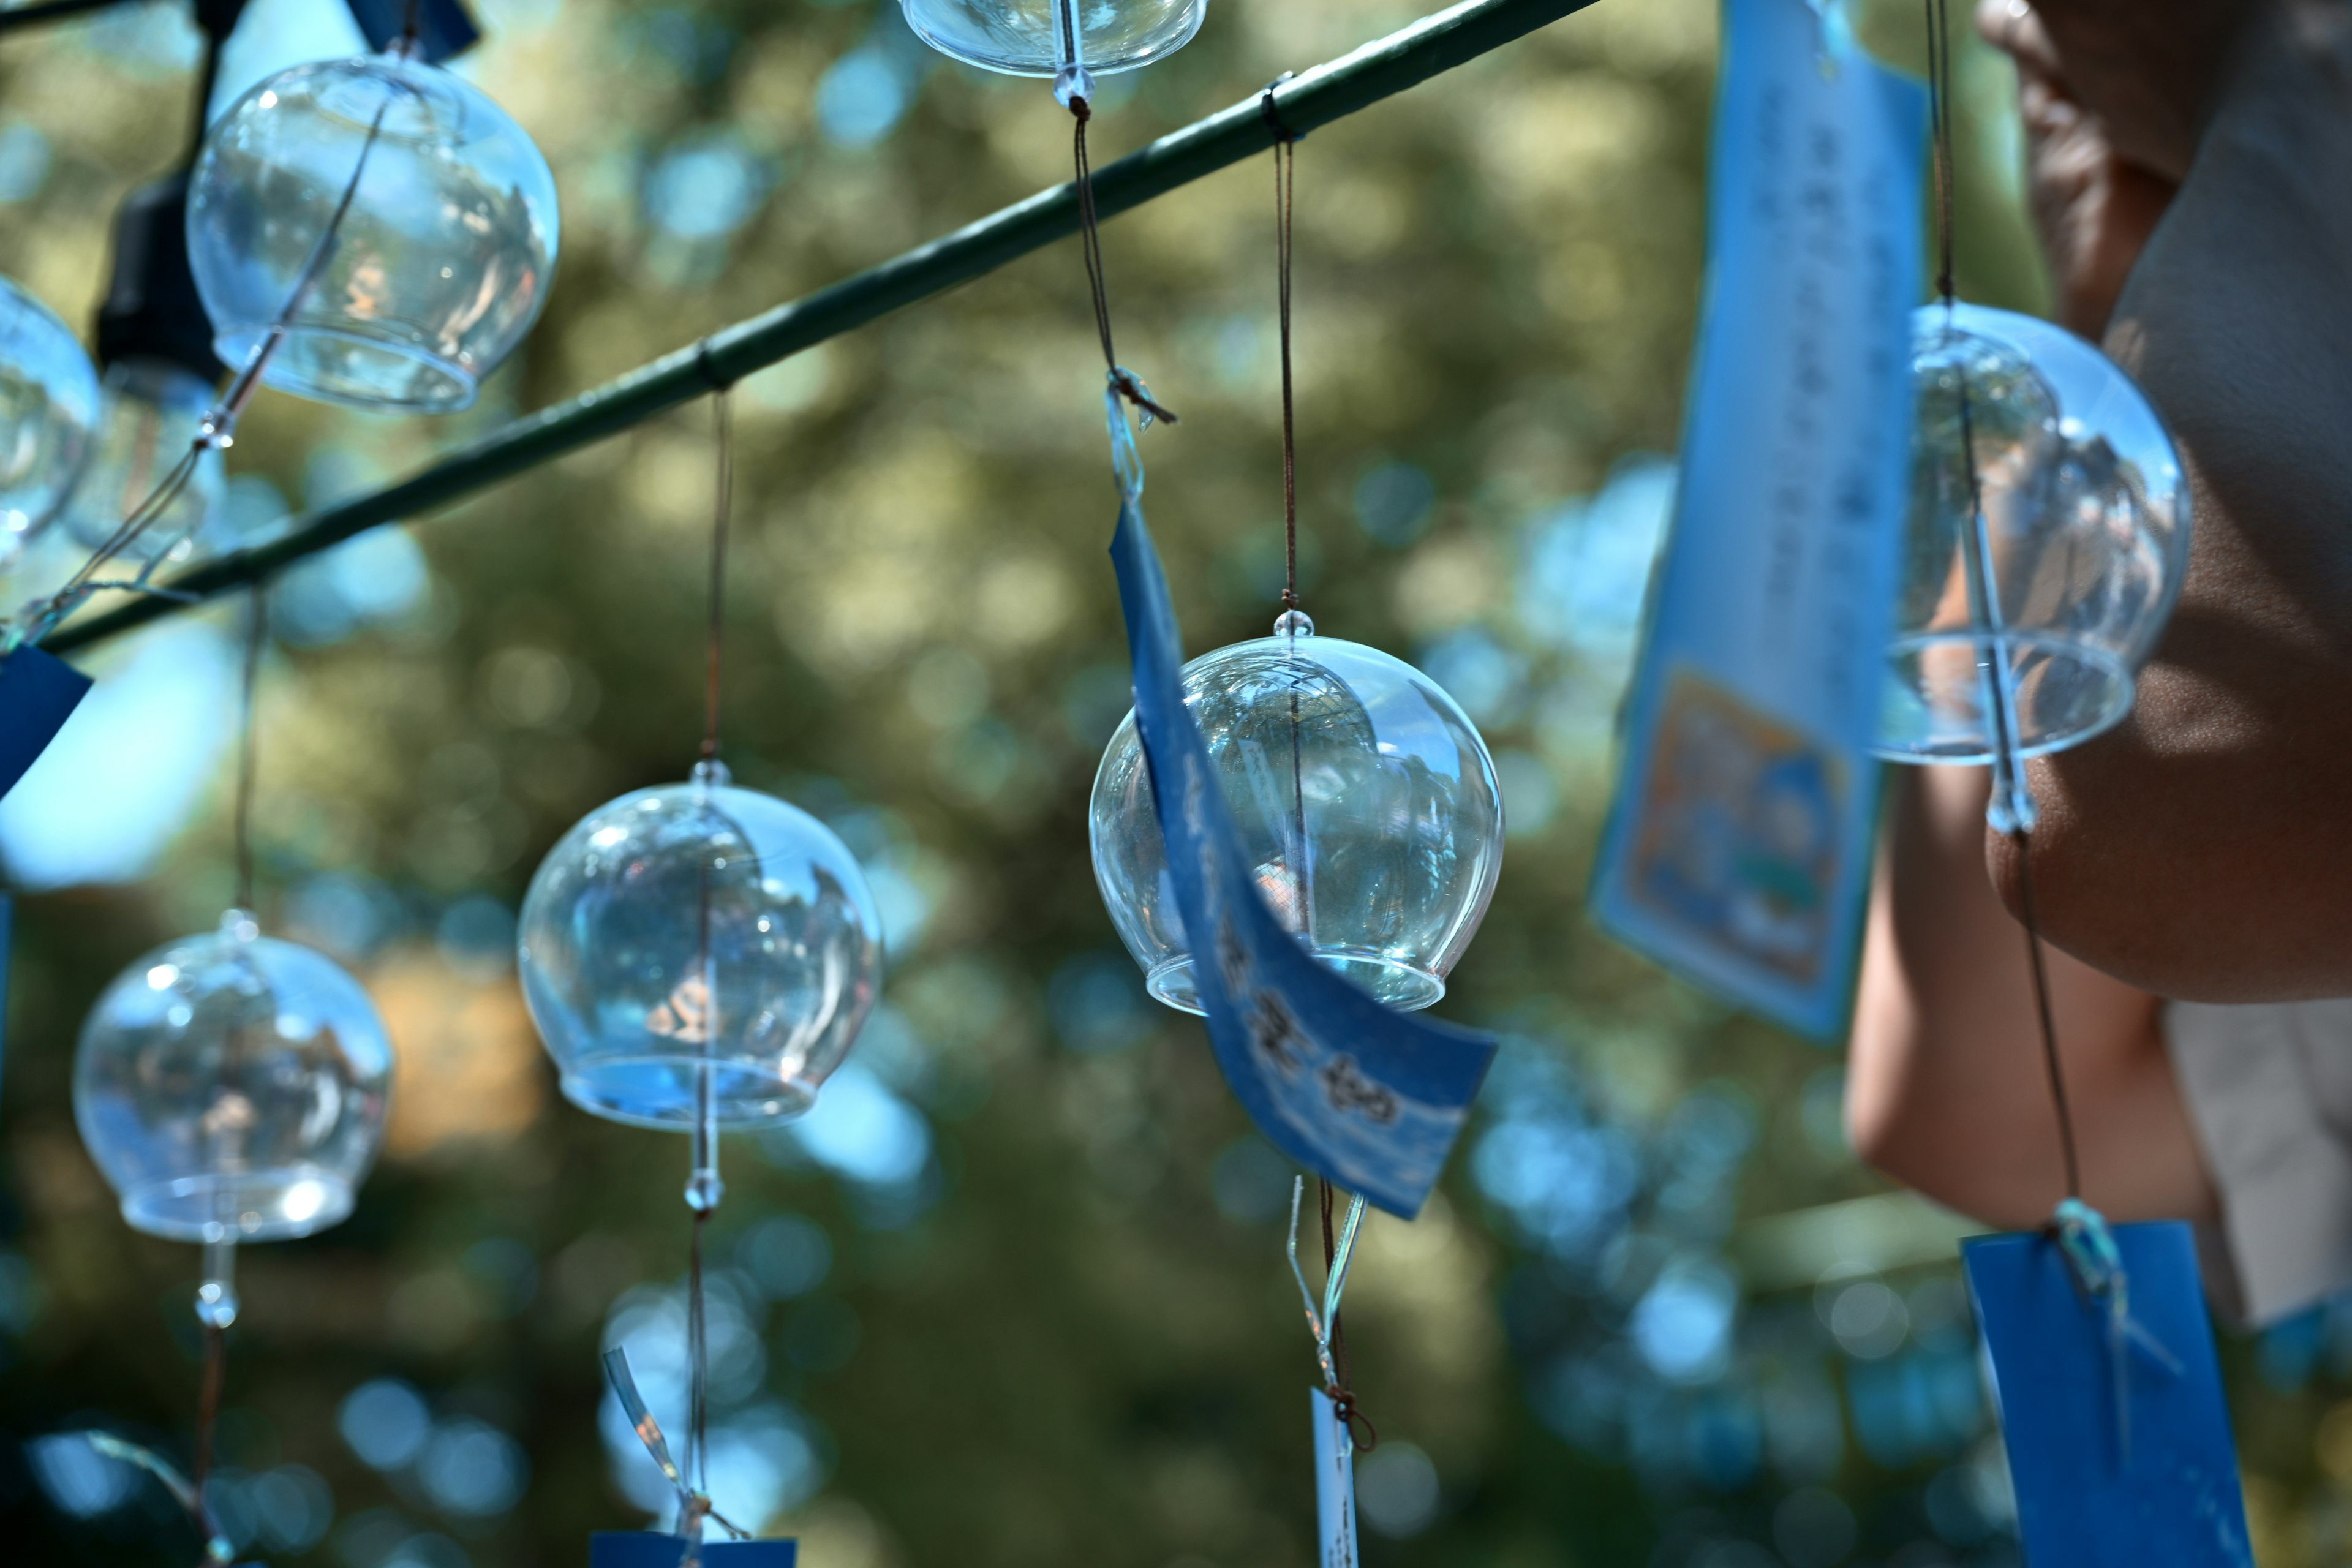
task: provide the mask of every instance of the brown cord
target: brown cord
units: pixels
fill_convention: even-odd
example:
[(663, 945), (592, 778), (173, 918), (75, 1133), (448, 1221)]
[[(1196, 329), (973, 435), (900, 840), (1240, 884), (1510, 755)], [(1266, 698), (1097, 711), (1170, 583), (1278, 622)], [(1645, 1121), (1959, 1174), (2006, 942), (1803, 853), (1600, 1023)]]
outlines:
[(1117, 363), (1087, 137), (1092, 112), (1086, 98), (1072, 96), (1068, 103), (1074, 118), (1074, 152), (1075, 188), (1079, 211), (1083, 258), (1087, 268), (1098, 335), (1110, 381), (1120, 395), (1152, 417), (1171, 425), (1181, 423), (1176, 413), (1153, 400), (1136, 378)]
[[(1328, 1326), (1332, 1368), (1338, 1385), (1329, 1394), (1337, 1416), (1348, 1426), (1357, 1451), (1370, 1452), (1376, 1448), (1380, 1438), (1375, 1425), (1356, 1402), (1341, 1315), (1335, 1310)], [(1319, 1204), (1327, 1279), (1337, 1258), (1334, 1221), (1335, 1189), (1328, 1180), (1318, 1178)]]
[[(1286, 609), (1297, 610), (1297, 518), (1293, 345), (1293, 267), (1292, 215), (1295, 186), (1296, 139), (1285, 138), (1275, 142), (1274, 155), (1277, 247), (1278, 307), (1286, 542), (1286, 584), (1282, 599)], [(1272, 103), (1272, 89), (1268, 88), (1264, 102)]]
[(208, 1325), (204, 1328), (203, 1363), (194, 1460), (191, 1480), (195, 1498), (199, 1526), (208, 1536), (215, 1531), (210, 1511), (205, 1499), (205, 1489), (213, 1467), (216, 1426), (225, 1381), (226, 1364), (226, 1330), (220, 1327)]
[(688, 1469), (694, 1492), (707, 1493), (708, 1359), (706, 1328), (703, 1254), (704, 1231), (709, 1216), (709, 1209), (698, 1208), (693, 1212), (689, 1257), (689, 1311), (690, 1410)]
[[(2020, 909), (2043, 1060), (2057, 1121), (2067, 1196), (2080, 1200), (2082, 1189), (2078, 1141), (2073, 1121), (2038, 917), (2030, 828), (2021, 822), (2009, 834), (2017, 854)], [(1939, 264), (1936, 288), (1948, 308), (1956, 300), (1954, 262), (1955, 196), (1952, 94), (1953, 49), (1948, 34), (1948, 0), (1923, 0), (1927, 23), (1933, 158), (1937, 191)], [(1969, 526), (1972, 531), (1982, 514), (1981, 479), (1974, 453), (1971, 401), (1964, 374), (1959, 385), (1960, 437), (1969, 489)], [(1997, 692), (1989, 715), (1998, 750), (2013, 755), (2017, 738), (2010, 731), (2005, 706)], [(1987, 571), (1980, 587), (1990, 617), (1998, 586)], [(2006, 679), (2007, 670), (1995, 670), (1994, 680)]]
[(249, 588), (248, 625), (241, 676), (241, 722), (239, 761), (233, 820), (236, 879), (235, 907), (251, 911), (254, 899), (254, 868), (251, 838), (251, 821), (256, 773), (256, 699), (258, 668), (267, 628), (267, 599), (265, 587), (257, 582)]
[(715, 762), (719, 752), (720, 724), (721, 659), (724, 620), (726, 558), (730, 534), (733, 482), (731, 401), (729, 391), (723, 384), (713, 395), (716, 455), (713, 521), (709, 561), (706, 675), (706, 724), (700, 756)]

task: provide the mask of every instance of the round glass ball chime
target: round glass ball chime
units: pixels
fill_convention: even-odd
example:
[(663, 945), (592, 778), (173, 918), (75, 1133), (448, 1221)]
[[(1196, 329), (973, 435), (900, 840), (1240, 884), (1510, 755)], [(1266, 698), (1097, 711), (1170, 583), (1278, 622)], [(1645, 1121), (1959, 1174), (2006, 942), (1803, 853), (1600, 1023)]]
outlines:
[(100, 418), (100, 391), (97, 374), (76, 335), (53, 313), (12, 281), (0, 278), (0, 569), (5, 569), (61, 510), (83, 469)]
[(688, 1204), (705, 1214), (720, 1200), (715, 1142), (720, 1130), (775, 1124), (804, 1113), (849, 1050), (877, 993), (882, 952), (878, 910), (855, 856), (823, 823), (778, 797), (734, 786), (723, 763), (704, 760), (688, 782), (638, 791), (601, 806), (566, 833), (536, 871), (522, 907), (517, 946), (526, 1003), (570, 1100), (594, 1115), (629, 1125), (690, 1131), (695, 1141)]
[[(1307, 615), (1292, 609), (1276, 620), (1273, 636), (1220, 648), (1188, 663), (1181, 671), (1186, 707), (1198, 726), (1260, 892), (1277, 917), (1317, 959), (1391, 1008), (1415, 1010), (1435, 1003), (1484, 916), (1499, 877), (1505, 822), (1494, 763), (1474, 724), (1444, 689), (1413, 667), (1370, 647), (1318, 636)], [(1097, 880), (1114, 923), (1156, 999), (1182, 1011), (1200, 1012), (1190, 943), (1175, 902), (1139, 731), (1131, 710), (1110, 741), (1091, 793), (1090, 841)]]
[(1202, 24), (1208, 0), (901, 0), (910, 29), (935, 49), (964, 63), (1006, 74), (1055, 78), (1072, 67), (1103, 75), (1138, 68), (1171, 54), (1193, 38)]
[(125, 1221), (145, 1235), (205, 1245), (205, 1278), (197, 1297), (197, 1315), (208, 1328), (226, 1328), (238, 1313), (232, 1263), (236, 1244), (301, 1237), (341, 1222), (376, 1154), (388, 1110), (394, 1056), (385, 1028), (364, 988), (342, 968), (308, 946), (261, 934), (253, 913), (231, 908), (216, 931), (169, 942), (135, 962), (107, 987), (82, 1027), (72, 1089), (77, 1120), (86, 1148), (118, 1194)]
[(1877, 752), (1893, 762), (2010, 764), (2075, 745), (2110, 729), (2130, 711), (2137, 676), (2177, 599), (2187, 563), (2190, 506), (2179, 458), (2158, 416), (2125, 372), (2087, 342), (2047, 321), (1992, 308), (1935, 303), (1914, 313), (1915, 426), (1911, 501)]
[(262, 380), (279, 389), (324, 401), (366, 407), (446, 413), (470, 405), (483, 379), (524, 339), (544, 305), (559, 247), (558, 194), (545, 158), (513, 120), (477, 87), (395, 48), (388, 54), (300, 65), (270, 77), (248, 91), (209, 130), (191, 178), (187, 218), (190, 263), (224, 363), (244, 368), (288, 318)]

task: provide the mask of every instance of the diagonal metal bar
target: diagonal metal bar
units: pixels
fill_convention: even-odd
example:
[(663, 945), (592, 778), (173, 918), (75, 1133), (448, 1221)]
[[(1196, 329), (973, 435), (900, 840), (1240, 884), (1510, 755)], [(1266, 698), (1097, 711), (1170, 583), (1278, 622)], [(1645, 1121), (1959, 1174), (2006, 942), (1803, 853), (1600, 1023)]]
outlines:
[[(43, 644), (53, 653), (78, 649), (256, 581), (373, 527), (416, 516), (616, 433), (787, 357), (983, 274), (1077, 232), (1076, 189), (1065, 183), (847, 279), (740, 323), (564, 403), (509, 424), (390, 486), (304, 515), (287, 534), (265, 545), (228, 553), (178, 575), (167, 585), (190, 599), (143, 598), (62, 628)], [(1467, 0), (1286, 80), (1273, 90), (1276, 117), (1297, 136), (1385, 100), (1588, 5), (1592, 0)], [(1268, 150), (1271, 133), (1258, 95), (1095, 171), (1096, 204), (1102, 216), (1115, 215)]]

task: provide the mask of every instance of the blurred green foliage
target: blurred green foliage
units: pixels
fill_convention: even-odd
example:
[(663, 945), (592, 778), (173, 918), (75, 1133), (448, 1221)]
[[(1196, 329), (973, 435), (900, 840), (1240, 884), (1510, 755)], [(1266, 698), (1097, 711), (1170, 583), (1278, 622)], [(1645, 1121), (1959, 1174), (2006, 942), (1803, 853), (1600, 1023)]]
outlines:
[[(1841, 1146), (1834, 1059), (1707, 1001), (1597, 937), (1580, 910), (1641, 570), (1580, 576), (1605, 513), (1633, 531), (1675, 441), (1699, 281), (1714, 18), (1703, 0), (1612, 0), (1307, 141), (1299, 153), (1297, 300), (1304, 597), (1323, 628), (1451, 671), (1503, 761), (1515, 827), (1501, 891), (1442, 1012), (1510, 1032), (1486, 1119), (1423, 1222), (1373, 1221), (1348, 1310), (1359, 1389), (1389, 1447), (1364, 1472), (1372, 1565), (2012, 1563), (1952, 1269), (1909, 1254), (1791, 1280), (1755, 1222), (1879, 1192)], [(941, 1563), (1281, 1568), (1312, 1560), (1305, 1332), (1280, 1250), (1284, 1173), (1223, 1089), (1193, 1022), (1146, 1007), (1098, 903), (1085, 849), (1087, 785), (1126, 699), (1091, 335), (1076, 247), (1065, 246), (753, 378), (738, 392), (738, 546), (729, 586), (728, 756), (738, 776), (827, 816), (883, 881), (898, 938), (866, 1092), (919, 1173), (860, 1172), (857, 1132), (730, 1143), (730, 1198), (712, 1232), (752, 1369), (733, 1404), (763, 1415), (773, 1530), (801, 1533), (811, 1568)], [(683, 1141), (603, 1125), (560, 1103), (496, 952), (499, 921), (557, 834), (606, 797), (684, 773), (697, 740), (711, 421), (695, 407), (515, 481), (414, 529), (430, 571), (422, 595), (368, 626), (305, 613), (289, 581), (263, 679), (258, 828), (266, 920), (344, 953), (378, 993), (404, 1053), (392, 1146), (346, 1226), (247, 1258), (221, 1446), (263, 1555), (352, 1568), (578, 1563), (589, 1530), (638, 1525), (597, 1427), (597, 1348), (616, 1308), (658, 1315), (684, 1269)], [(491, 422), (562, 397), (1065, 177), (1068, 123), (1044, 89), (923, 58), (886, 0), (503, 1), (471, 69), (544, 145), (564, 194), (564, 248), (546, 319), (474, 413), (438, 422), (375, 420), (263, 395), (231, 468), (310, 501), (404, 470)], [(159, 941), (210, 923), (229, 889), (225, 776), (149, 877), (21, 901), (0, 1131), (0, 1426), (18, 1440), (98, 1422), (185, 1451), (195, 1383), (192, 1252), (129, 1234), (73, 1134), (68, 1064), (79, 1016), (108, 976)], [(1264, 632), (1281, 573), (1270, 172), (1222, 174), (1111, 224), (1104, 236), (1121, 353), (1185, 418), (1147, 438), (1155, 522), (1192, 651)], [(0, 52), (0, 155), (26, 127), (47, 161), (5, 208), (0, 266), (76, 322), (95, 309), (112, 206), (172, 160), (185, 92), (184, 26), (166, 7), (11, 39)], [(1107, 158), (1411, 18), (1391, 0), (1217, 0), (1195, 45), (1103, 95), (1096, 147)], [(1977, 297), (2031, 307), (2042, 289), (2018, 202), (2005, 67), (1976, 47), (1964, 55), (1963, 280)], [(2249, 1379), (2243, 1421), (2262, 1529), (2320, 1561), (2323, 1487), (2352, 1486), (2352, 1410)], [(194, 1547), (157, 1494), (70, 1517), (34, 1450), (10, 1445), (0, 1468), (14, 1561), (188, 1562)], [(424, 1400), (443, 1457), (371, 1466), (345, 1396), (382, 1378)], [(521, 1454), (529, 1485), (487, 1503), (450, 1479)], [(1907, 5), (1872, 5), (1864, 34), (1897, 58), (1920, 43)], [(1721, 1341), (1677, 1370), (1664, 1333), (1679, 1301)], [(1608, 636), (1546, 613), (1561, 560)], [(2324, 1326), (2271, 1383), (2303, 1389), (2331, 1352)]]

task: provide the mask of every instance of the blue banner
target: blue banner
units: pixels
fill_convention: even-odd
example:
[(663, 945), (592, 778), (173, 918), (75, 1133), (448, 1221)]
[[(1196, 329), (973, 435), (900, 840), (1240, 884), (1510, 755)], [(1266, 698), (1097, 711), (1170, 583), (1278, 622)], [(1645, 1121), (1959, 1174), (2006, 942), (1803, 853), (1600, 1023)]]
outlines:
[[(1122, 502), (1112, 550), (1129, 639), (1137, 718), (1178, 911), (1194, 943), (1196, 984), (1213, 1047), (1229, 1086), (1264, 1134), (1293, 1160), (1384, 1210), (1410, 1219), (1417, 1215), (1447, 1160), (1496, 1049), (1492, 1037), (1392, 1012), (1312, 958), (1265, 904), (1253, 877), (1196, 725), (1182, 702), (1181, 641), (1160, 563), (1143, 519), (1141, 463), (1116, 393), (1105, 395)], [(1212, 954), (1199, 952), (1205, 933)]]
[(2112, 1226), (2128, 1300), (2101, 1300), (2082, 1289), (2057, 1241), (2042, 1234), (1989, 1237), (1963, 1244), (1967, 1278), (1992, 1365), (2027, 1568), (2253, 1568), (2234, 1448), (2189, 1228), (2178, 1221)]
[(52, 741), (91, 687), (91, 679), (29, 642), (0, 657), (0, 795), (13, 787)]
[(1628, 704), (1616, 798), (1594, 876), (1593, 911), (1604, 929), (1699, 984), (1790, 1027), (1826, 1039), (1843, 1031), (1872, 858), (1877, 773), (1867, 752), (1876, 725), (1906, 502), (1910, 420), (1909, 313), (1918, 290), (1926, 96), (1922, 87), (1875, 64), (1806, 0), (1727, 0), (1713, 142), (1706, 290), (1670, 542), (1654, 586), (1644, 651)]

